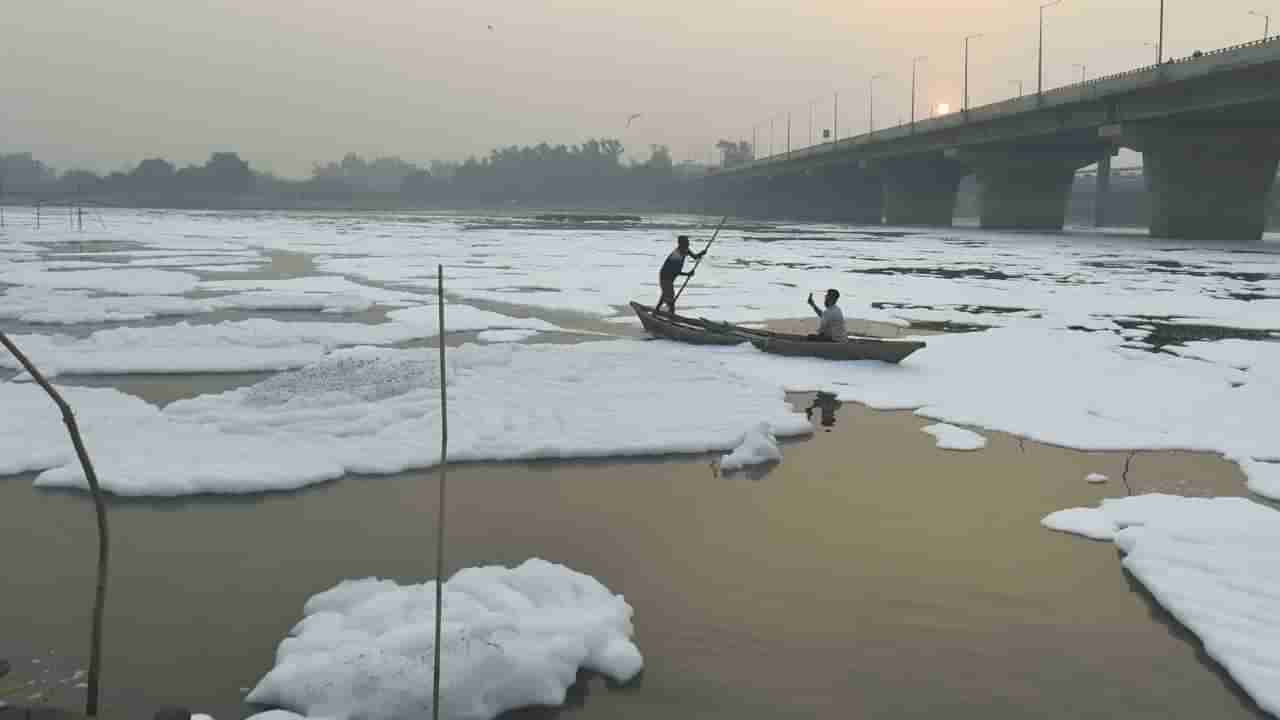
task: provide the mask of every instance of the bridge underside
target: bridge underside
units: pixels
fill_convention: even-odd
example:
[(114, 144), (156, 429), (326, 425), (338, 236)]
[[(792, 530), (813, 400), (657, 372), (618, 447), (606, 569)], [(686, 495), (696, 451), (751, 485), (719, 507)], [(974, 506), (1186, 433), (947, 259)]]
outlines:
[(750, 217), (914, 226), (951, 226), (959, 183), (966, 175), (977, 175), (980, 226), (990, 229), (1057, 231), (1063, 228), (1076, 170), (1097, 163), (1109, 168), (1110, 157), (1122, 146), (1141, 151), (1152, 205), (1151, 236), (1166, 238), (1224, 240), (1258, 240), (1264, 232), (1268, 201), (1280, 162), (1280, 127), (1145, 123), (1107, 126), (1092, 134), (1078, 134), (1067, 142), (993, 145), (870, 162), (812, 168), (798, 173), (708, 181), (706, 203), (708, 211)]
[[(981, 225), (987, 228), (1054, 230), (1062, 228), (1075, 171), (1096, 162), (1105, 170), (1118, 147), (1142, 151), (1152, 210), (1151, 234), (1157, 237), (1252, 241), (1263, 234), (1267, 202), (1280, 162), (1280, 39), (1272, 39), (1050, 91), (824, 144), (726, 169), (707, 178), (721, 208), (753, 215), (938, 226), (951, 224), (959, 181), (970, 173), (978, 179)], [(1099, 191), (1104, 193), (1108, 179), (1099, 174)]]

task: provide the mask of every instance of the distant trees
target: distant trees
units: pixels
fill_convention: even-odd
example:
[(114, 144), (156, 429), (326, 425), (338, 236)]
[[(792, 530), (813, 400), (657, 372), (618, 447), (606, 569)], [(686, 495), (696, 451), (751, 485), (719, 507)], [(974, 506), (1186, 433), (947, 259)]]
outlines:
[(57, 177), (55, 171), (35, 158), (29, 153), (0, 154), (0, 185), (8, 192), (30, 192), (52, 183)]
[(313, 179), (322, 184), (344, 186), (354, 191), (375, 192), (398, 192), (408, 176), (421, 171), (418, 167), (395, 156), (380, 157), (370, 162), (355, 153), (347, 153), (338, 164), (331, 162), (324, 165), (316, 165), (313, 171)]
[(172, 187), (177, 173), (177, 168), (170, 162), (161, 158), (144, 159), (129, 175), (130, 183), (139, 190), (156, 189), (166, 187)]
[(453, 169), (451, 181), (439, 184), (444, 199), (456, 204), (489, 205), (531, 205), (572, 204), (602, 206), (647, 204), (671, 194), (675, 178), (670, 150), (662, 145), (651, 146), (649, 158), (642, 162), (627, 164), (623, 162), (624, 146), (617, 139), (591, 139), (579, 145), (562, 145), (510, 146), (493, 150), (487, 157), (470, 159)]
[(71, 170), (60, 176), (28, 154), (0, 156), (0, 182), (8, 181), (7, 191), (29, 190), (50, 199), (92, 196), (100, 201), (126, 204), (189, 207), (393, 207), (399, 205), (471, 207), (489, 206), (624, 207), (660, 207), (681, 196), (680, 185), (690, 178), (688, 167), (675, 167), (669, 147), (651, 144), (646, 158), (625, 161), (625, 148), (618, 139), (600, 138), (573, 145), (541, 143), (529, 146), (513, 145), (494, 149), (487, 155), (457, 163), (436, 161), (424, 168), (392, 155), (369, 159), (350, 152), (337, 161), (315, 165), (309, 179), (291, 180), (257, 172), (235, 152), (214, 152), (204, 164), (180, 167), (161, 157), (148, 157), (133, 167), (101, 175), (85, 170)]

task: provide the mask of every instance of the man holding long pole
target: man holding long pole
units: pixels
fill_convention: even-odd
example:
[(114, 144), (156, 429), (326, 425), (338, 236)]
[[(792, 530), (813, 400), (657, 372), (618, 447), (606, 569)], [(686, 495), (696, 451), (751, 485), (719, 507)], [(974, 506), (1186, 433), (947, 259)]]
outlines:
[(690, 238), (686, 235), (679, 235), (677, 242), (677, 247), (670, 253), (660, 269), (659, 281), (661, 289), (661, 296), (654, 309), (655, 313), (660, 312), (664, 304), (668, 307), (670, 313), (675, 314), (675, 306), (677, 295), (674, 284), (677, 277), (684, 276), (692, 277), (693, 271), (687, 272), (683, 271), (685, 259), (691, 256), (700, 261), (707, 251), (693, 252), (690, 248)]

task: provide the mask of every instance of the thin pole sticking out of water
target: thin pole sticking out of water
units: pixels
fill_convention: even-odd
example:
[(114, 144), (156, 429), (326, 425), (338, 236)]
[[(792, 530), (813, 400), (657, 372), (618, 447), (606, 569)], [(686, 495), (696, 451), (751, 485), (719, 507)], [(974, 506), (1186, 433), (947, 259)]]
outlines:
[(438, 720), (440, 712), (440, 681), (442, 620), (443, 608), (445, 514), (448, 439), (445, 352), (445, 300), (443, 290), (443, 264), (438, 266), (438, 332), (441, 410), (441, 454), (439, 470), (437, 534), (436, 543), (436, 606), (434, 636), (433, 698), (433, 720)]
[(0, 343), (13, 355), (32, 378), (50, 397), (59, 408), (83, 470), (94, 502), (98, 531), (98, 554), (97, 579), (91, 629), (89, 666), (87, 680), (86, 715), (91, 718), (97, 718), (98, 708), (102, 630), (109, 562), (109, 537), (106, 510), (97, 477), (87, 450), (84, 444), (71, 407), (33, 364), (5, 334), (0, 331)]

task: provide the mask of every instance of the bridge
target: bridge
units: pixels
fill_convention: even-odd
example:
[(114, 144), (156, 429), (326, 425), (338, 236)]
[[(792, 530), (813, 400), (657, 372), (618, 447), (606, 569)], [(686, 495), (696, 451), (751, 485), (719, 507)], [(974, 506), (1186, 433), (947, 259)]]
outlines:
[(1280, 36), (1196, 55), (1018, 98), (777, 154), (713, 172), (705, 180), (703, 201), (709, 211), (740, 215), (903, 225), (950, 226), (958, 187), (964, 176), (977, 175), (981, 226), (995, 229), (1062, 230), (1073, 176), (1082, 167), (1099, 164), (1099, 191), (1105, 194), (1112, 157), (1123, 147), (1142, 152), (1152, 211), (1151, 236), (1182, 239), (1255, 240), (1262, 236), (1268, 199), (1280, 159)]

